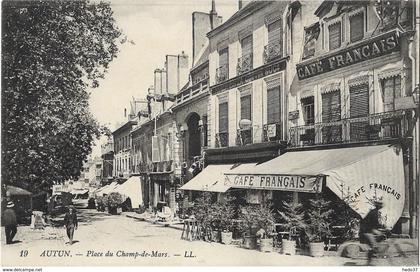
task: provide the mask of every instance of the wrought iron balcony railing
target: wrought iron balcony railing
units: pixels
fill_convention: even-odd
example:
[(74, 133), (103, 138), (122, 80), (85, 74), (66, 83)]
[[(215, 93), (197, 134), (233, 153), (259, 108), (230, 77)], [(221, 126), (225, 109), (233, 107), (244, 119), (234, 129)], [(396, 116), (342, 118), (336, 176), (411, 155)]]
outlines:
[(282, 55), (282, 48), (280, 42), (280, 41), (277, 43), (271, 43), (264, 46), (264, 50), (263, 55), (265, 65), (267, 63), (268, 63), (277, 57)]
[(267, 124), (263, 126), (263, 135), (262, 140), (263, 142), (276, 141), (281, 139), (281, 134), (282, 136), (281, 129), (281, 125), (278, 123), (274, 123), (272, 124)]
[(218, 132), (220, 133), (216, 133), (216, 141), (215, 146), (218, 147), (227, 147), (229, 144), (229, 136), (228, 132)]
[(317, 123), (313, 125), (307, 125), (294, 127), (290, 128), (289, 141), (292, 147), (298, 147), (314, 145), (341, 143), (358, 142), (380, 140), (390, 139), (403, 137), (404, 133), (407, 128), (407, 121), (403, 111), (393, 111), (374, 114), (364, 117), (352, 118), (348, 118), (333, 122), (325, 123)]
[(253, 54), (251, 53), (247, 54), (242, 56), (243, 57), (238, 58), (237, 69), (237, 74), (239, 75), (249, 71), (253, 69)]
[(228, 73), (229, 72), (228, 65), (223, 65), (216, 69), (216, 83), (219, 83), (225, 81), (229, 78)]
[(246, 129), (238, 129), (237, 132), (236, 145), (238, 146), (242, 146), (253, 143), (253, 127)]

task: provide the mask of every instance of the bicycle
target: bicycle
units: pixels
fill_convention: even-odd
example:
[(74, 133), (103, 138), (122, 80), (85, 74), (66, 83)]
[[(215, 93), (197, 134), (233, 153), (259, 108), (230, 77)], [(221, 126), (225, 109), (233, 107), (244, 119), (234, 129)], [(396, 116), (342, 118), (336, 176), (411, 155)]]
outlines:
[[(358, 241), (350, 241), (346, 242), (339, 246), (337, 251), (337, 255), (341, 257), (348, 257), (352, 259), (359, 259), (363, 260), (366, 259), (366, 263), (362, 264), (367, 266), (372, 265), (372, 262), (381, 259), (385, 260), (389, 265), (393, 265), (393, 257), (403, 257), (407, 258), (410, 253), (418, 253), (417, 245), (409, 241), (399, 240), (394, 238), (408, 238), (410, 237), (392, 234), (390, 231), (381, 230), (382, 235), (378, 235), (378, 242), (376, 247), (372, 248), (370, 245), (361, 243)], [(404, 247), (410, 250), (404, 251), (402, 248)], [(369, 253), (372, 254), (369, 258)]]

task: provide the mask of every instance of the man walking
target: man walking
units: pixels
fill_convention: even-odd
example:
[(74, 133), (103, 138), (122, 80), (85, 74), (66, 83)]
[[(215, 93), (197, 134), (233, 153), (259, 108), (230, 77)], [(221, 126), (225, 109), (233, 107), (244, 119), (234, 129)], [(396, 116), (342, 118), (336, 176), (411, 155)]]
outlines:
[(6, 244), (11, 244), (15, 235), (17, 232), (17, 221), (16, 214), (13, 208), (14, 208), (14, 203), (11, 201), (9, 201), (6, 206), (6, 208), (3, 213), (3, 220), (2, 220), (5, 227), (6, 240)]
[(69, 206), (69, 208), (66, 214), (65, 215), (64, 222), (66, 229), (67, 235), (69, 239), (69, 244), (72, 245), (73, 241), (74, 230), (77, 229), (78, 225), (77, 214), (76, 216), (76, 211), (73, 206)]

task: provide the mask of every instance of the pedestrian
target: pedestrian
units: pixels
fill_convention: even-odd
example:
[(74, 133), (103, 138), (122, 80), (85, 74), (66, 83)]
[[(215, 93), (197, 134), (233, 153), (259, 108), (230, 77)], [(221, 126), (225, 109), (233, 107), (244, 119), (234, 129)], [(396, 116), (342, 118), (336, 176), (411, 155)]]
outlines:
[(11, 244), (15, 235), (16, 235), (17, 231), (17, 221), (16, 214), (13, 208), (14, 208), (14, 203), (11, 201), (9, 201), (6, 206), (6, 208), (3, 213), (3, 216), (2, 221), (4, 225), (5, 229), (6, 239), (6, 244)]
[(77, 229), (78, 225), (78, 222), (75, 208), (73, 206), (69, 206), (67, 213), (65, 214), (64, 223), (66, 228), (66, 232), (69, 239), (69, 244), (71, 245), (73, 244), (73, 240), (74, 230)]

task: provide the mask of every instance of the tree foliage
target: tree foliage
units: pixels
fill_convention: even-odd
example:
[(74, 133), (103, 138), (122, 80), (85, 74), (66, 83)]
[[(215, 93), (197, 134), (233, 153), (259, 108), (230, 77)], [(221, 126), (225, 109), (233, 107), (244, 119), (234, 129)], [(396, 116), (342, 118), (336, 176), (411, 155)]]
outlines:
[(114, 21), (112, 9), (108, 3), (91, 3), (87, 0), (71, 1), (3, 1), (2, 6), (2, 174), (3, 182), (22, 185), (32, 190), (40, 184), (50, 184), (78, 177), (84, 160), (90, 152), (94, 138), (99, 136), (101, 129), (88, 110), (89, 87), (98, 87), (98, 80), (104, 77), (110, 63), (118, 53), (118, 43), (121, 33)]

